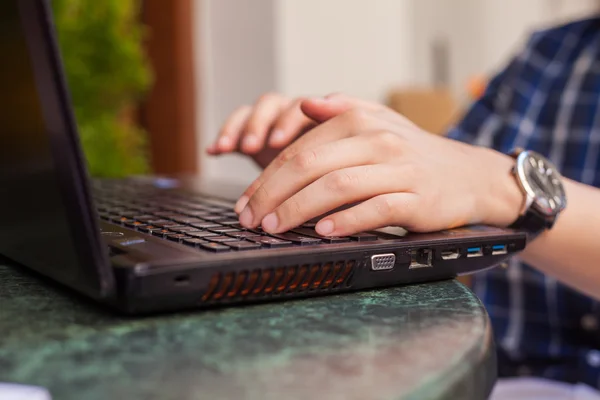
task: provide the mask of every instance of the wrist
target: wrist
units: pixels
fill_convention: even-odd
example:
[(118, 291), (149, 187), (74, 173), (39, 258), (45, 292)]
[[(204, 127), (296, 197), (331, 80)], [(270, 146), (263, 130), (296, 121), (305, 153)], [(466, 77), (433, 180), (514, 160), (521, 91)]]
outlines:
[(516, 179), (512, 173), (515, 162), (514, 158), (491, 149), (479, 148), (482, 165), (485, 165), (482, 172), (484, 182), (480, 186), (482, 189), (479, 194), (479, 200), (481, 216), (481, 222), (488, 225), (500, 227), (507, 227), (518, 219), (524, 200), (524, 195)]

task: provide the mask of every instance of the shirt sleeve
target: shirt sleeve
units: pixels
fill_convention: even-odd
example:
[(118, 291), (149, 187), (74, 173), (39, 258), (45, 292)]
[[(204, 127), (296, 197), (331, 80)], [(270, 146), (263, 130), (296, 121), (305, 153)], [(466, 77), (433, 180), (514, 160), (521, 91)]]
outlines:
[(521, 76), (524, 55), (520, 54), (509, 62), (504, 69), (492, 78), (480, 99), (474, 102), (460, 121), (448, 131), (447, 136), (452, 139), (475, 145), (494, 148), (500, 151), (505, 151), (504, 147), (513, 139), (517, 132), (512, 132), (509, 122), (512, 114), (520, 112), (514, 108), (515, 87), (520, 79), (525, 79)]

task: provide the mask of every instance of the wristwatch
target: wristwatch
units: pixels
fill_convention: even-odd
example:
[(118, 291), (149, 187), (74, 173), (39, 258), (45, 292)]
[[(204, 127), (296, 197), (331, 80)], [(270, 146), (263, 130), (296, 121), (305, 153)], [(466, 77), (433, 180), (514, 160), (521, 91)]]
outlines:
[(524, 201), (518, 218), (509, 228), (525, 231), (531, 241), (545, 230), (551, 229), (559, 215), (565, 208), (567, 204), (566, 194), (563, 186), (562, 177), (553, 163), (539, 153), (518, 148), (510, 154), (516, 160), (512, 173), (524, 195)]

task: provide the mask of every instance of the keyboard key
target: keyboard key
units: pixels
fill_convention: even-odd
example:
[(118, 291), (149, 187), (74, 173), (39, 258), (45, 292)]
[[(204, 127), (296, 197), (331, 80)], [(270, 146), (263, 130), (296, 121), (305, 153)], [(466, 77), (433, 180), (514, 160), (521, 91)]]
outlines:
[(207, 244), (210, 243), (206, 241), (201, 239), (193, 238), (186, 238), (188, 239), (183, 239), (182, 243), (189, 246), (193, 247), (197, 247), (203, 244)]
[(122, 211), (126, 210), (124, 208), (116, 207), (107, 207), (104, 211), (113, 215), (117, 215), (121, 216)]
[(147, 225), (145, 226), (139, 228), (139, 229), (141, 232), (150, 233), (150, 234), (156, 231), (158, 231), (162, 230), (162, 228), (151, 225)]
[(200, 244), (200, 247), (203, 249), (215, 252), (223, 252), (231, 250), (231, 248), (227, 246), (217, 243), (207, 243), (203, 244)]
[(152, 225), (160, 226), (163, 224), (171, 224), (172, 222), (173, 221), (162, 219), (158, 219), (158, 218), (153, 220), (147, 221), (147, 222)]
[(126, 222), (125, 225), (126, 226), (130, 228), (134, 228), (135, 229), (140, 228), (146, 226), (146, 224), (142, 222), (138, 221), (135, 221), (131, 222)]
[(226, 209), (222, 207), (216, 206), (210, 206), (206, 208), (206, 211), (208, 211), (216, 214), (226, 212), (231, 210), (227, 209)]
[(152, 215), (136, 215), (131, 217), (137, 221), (146, 222), (148, 222), (156, 219), (156, 217)]
[(170, 241), (179, 242), (184, 239), (188, 238), (190, 237), (184, 234), (172, 233), (164, 235), (164, 237)]
[(201, 223), (204, 221), (202, 220), (197, 218), (191, 217), (184, 217), (180, 218), (173, 218), (174, 221), (183, 224), (188, 224)]
[(231, 226), (235, 225), (239, 225), (239, 220), (227, 220), (223, 221), (219, 221), (219, 223), (222, 225)]
[(189, 227), (182, 227), (180, 228), (169, 228), (170, 231), (177, 233), (182, 233), (187, 234), (199, 232), (203, 232), (200, 230), (195, 228)]
[(293, 242), (294, 244), (307, 245), (311, 245), (321, 243), (321, 240), (316, 238), (301, 235), (296, 233), (290, 232), (286, 232), (279, 234), (271, 234), (276, 238)]
[(260, 237), (260, 235), (256, 233), (247, 231), (239, 231), (239, 230), (235, 232), (230, 232), (226, 233), (227, 236), (231, 236), (237, 238), (250, 238), (254, 237), (255, 238)]
[(210, 207), (200, 204), (188, 203), (184, 203), (183, 205), (186, 209), (198, 212), (203, 212), (207, 214), (210, 214), (210, 212), (206, 210)]
[(197, 217), (202, 218), (202, 217), (211, 215), (211, 213), (206, 211), (202, 211), (186, 210), (186, 211), (182, 213), (192, 217)]
[(202, 217), (203, 220), (211, 222), (215, 221), (226, 220), (227, 218), (227, 217), (219, 215), (210, 215), (208, 216)]
[(160, 212), (160, 209), (155, 207), (140, 207), (139, 210), (141, 213), (148, 214), (153, 214), (157, 212)]
[(238, 214), (234, 211), (228, 211), (220, 214), (223, 215), (227, 217), (229, 217), (236, 220), (237, 222)]
[(219, 227), (221, 228), (214, 228), (208, 229), (212, 232), (219, 233), (226, 233), (237, 232), (241, 230), (234, 228), (223, 227)]
[(263, 237), (250, 237), (247, 239), (271, 248), (275, 248), (292, 246), (293, 244), (291, 241), (283, 240), (271, 237), (265, 236), (261, 236)]
[(320, 235), (312, 229), (304, 228), (297, 228), (292, 230), (294, 231), (292, 232), (320, 239), (327, 243), (341, 243), (350, 241), (350, 237), (324, 237)]
[(237, 250), (246, 250), (257, 249), (261, 248), (261, 245), (257, 243), (253, 242), (245, 241), (236, 241), (232, 242), (225, 242), (225, 246), (226, 245)]
[(206, 238), (220, 236), (217, 234), (212, 232), (206, 231), (200, 231), (196, 232), (186, 232), (187, 235), (190, 236), (197, 238)]
[(113, 222), (119, 224), (120, 224), (126, 221), (129, 221), (129, 219), (125, 217), (123, 217), (119, 215), (112, 215), (108, 218)]
[(354, 240), (361, 242), (378, 240), (378, 236), (374, 234), (368, 233), (358, 233), (350, 236), (351, 239)]
[(137, 210), (126, 210), (120, 213), (122, 214), (119, 215), (126, 217), (130, 219), (135, 219), (134, 217), (137, 215), (139, 215), (139, 211)]
[(212, 242), (220, 242), (218, 243), (230, 241), (235, 241), (238, 239), (228, 236), (209, 236), (211, 237), (206, 237), (206, 239), (211, 241)]
[(164, 219), (168, 219), (171, 220), (175, 218), (179, 218), (186, 217), (182, 215), (171, 211), (160, 211), (153, 214)]
[(190, 225), (192, 226), (199, 229), (205, 229), (216, 228), (221, 227), (221, 225), (209, 222), (206, 222), (202, 223), (195, 223)]
[(183, 225), (173, 221), (169, 221), (164, 223), (159, 223), (155, 221), (150, 221), (151, 224), (164, 228), (180, 228), (185, 226)]
[(173, 234), (173, 232), (172, 232), (167, 229), (160, 229), (158, 230), (154, 230), (151, 232), (153, 236), (164, 237), (164, 235), (169, 234)]

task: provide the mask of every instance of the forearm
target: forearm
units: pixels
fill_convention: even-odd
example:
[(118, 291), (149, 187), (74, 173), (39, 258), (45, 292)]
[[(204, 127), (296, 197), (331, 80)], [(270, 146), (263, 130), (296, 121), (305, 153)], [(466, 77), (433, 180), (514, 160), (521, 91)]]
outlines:
[(567, 208), (559, 217), (554, 227), (530, 243), (521, 255), (523, 260), (547, 274), (568, 285), (595, 298), (600, 299), (600, 213), (598, 207), (600, 203), (600, 190), (589, 186), (565, 179), (565, 188), (567, 193), (568, 203)]

